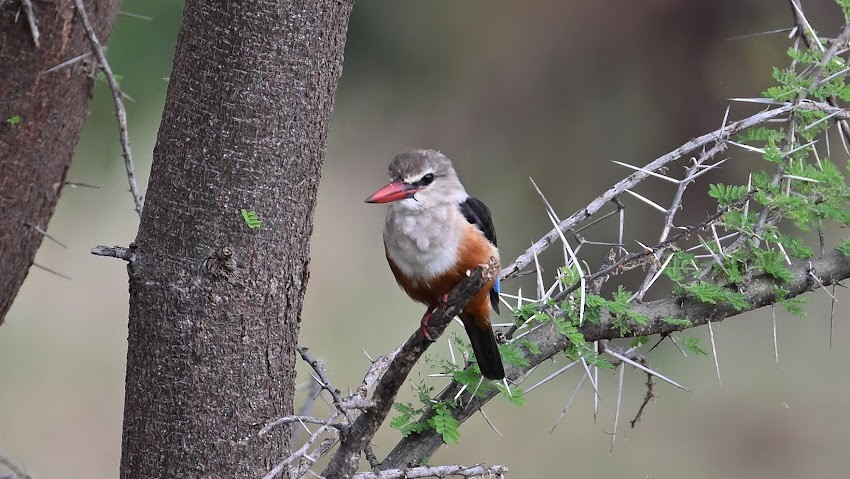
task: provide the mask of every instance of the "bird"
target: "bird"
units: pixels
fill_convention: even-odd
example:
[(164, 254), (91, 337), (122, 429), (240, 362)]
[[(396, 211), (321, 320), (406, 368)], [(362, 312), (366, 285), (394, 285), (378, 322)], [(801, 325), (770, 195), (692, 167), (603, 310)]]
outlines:
[(499, 258), (495, 231), (490, 210), (482, 201), (468, 194), (461, 183), (451, 161), (443, 154), (433, 149), (408, 149), (396, 155), (389, 165), (388, 172), (391, 181), (366, 199), (367, 203), (388, 203), (383, 236), (386, 258), (397, 283), (411, 299), (427, 306), (420, 329), (426, 339), (431, 340), (428, 330), (428, 320), (439, 306), (445, 306), (449, 293), (473, 269), (494, 259), (497, 269), (492, 279), (466, 304), (458, 315), (464, 326), (480, 371), (485, 378), (497, 380), (506, 377), (496, 338), (490, 322), (491, 307), (498, 313), (500, 284), (499, 275)]

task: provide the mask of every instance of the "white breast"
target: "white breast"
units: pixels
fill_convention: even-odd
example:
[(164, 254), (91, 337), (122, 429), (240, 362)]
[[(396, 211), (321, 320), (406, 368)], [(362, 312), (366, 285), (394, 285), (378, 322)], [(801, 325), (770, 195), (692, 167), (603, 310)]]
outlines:
[(388, 210), (384, 233), (384, 240), (388, 256), (405, 276), (413, 280), (426, 282), (444, 273), (457, 263), (458, 246), (464, 231), (463, 224), (465, 222), (457, 208), (451, 205), (435, 208), (430, 208), (425, 211), (405, 208), (394, 208), (392, 204)]

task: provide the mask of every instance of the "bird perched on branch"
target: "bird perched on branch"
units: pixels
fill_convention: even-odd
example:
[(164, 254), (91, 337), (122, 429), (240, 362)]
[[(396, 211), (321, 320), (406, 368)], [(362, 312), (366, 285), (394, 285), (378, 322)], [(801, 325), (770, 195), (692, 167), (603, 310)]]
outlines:
[[(383, 235), (386, 255), (390, 268), (400, 286), (413, 300), (425, 304), (428, 308), (421, 322), (421, 333), (429, 340), (428, 321), (438, 306), (445, 306), (449, 292), (473, 269), (489, 262), (491, 258), (499, 259), (495, 233), (489, 209), (483, 202), (467, 194), (448, 158), (437, 150), (411, 149), (397, 155), (388, 166), (391, 182), (365, 200), (369, 203), (389, 203)], [(498, 314), (499, 279), (497, 270), (493, 280), (468, 302), (459, 315), (464, 325), (482, 376), (491, 379), (503, 379), (505, 375), (495, 336), (489, 319), (491, 304)]]

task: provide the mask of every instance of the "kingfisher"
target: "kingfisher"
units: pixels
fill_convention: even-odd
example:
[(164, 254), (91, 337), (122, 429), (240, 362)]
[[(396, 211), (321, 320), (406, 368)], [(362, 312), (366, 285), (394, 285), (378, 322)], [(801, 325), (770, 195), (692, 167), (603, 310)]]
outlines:
[[(428, 149), (409, 149), (398, 154), (389, 165), (388, 171), (391, 182), (367, 198), (366, 203), (388, 203), (388, 208), (383, 235), (386, 257), (390, 268), (398, 284), (413, 300), (426, 305), (427, 309), (421, 321), (421, 332), (429, 341), (428, 321), (438, 307), (445, 306), (449, 293), (471, 270), (493, 258), (499, 264), (496, 236), (489, 208), (480, 200), (467, 194), (450, 160), (443, 153)], [(490, 306), (498, 313), (500, 283), (497, 269), (492, 280), (466, 304), (459, 315), (470, 341), (479, 369), (484, 377), (490, 379), (503, 379), (505, 374), (496, 339), (490, 321)]]

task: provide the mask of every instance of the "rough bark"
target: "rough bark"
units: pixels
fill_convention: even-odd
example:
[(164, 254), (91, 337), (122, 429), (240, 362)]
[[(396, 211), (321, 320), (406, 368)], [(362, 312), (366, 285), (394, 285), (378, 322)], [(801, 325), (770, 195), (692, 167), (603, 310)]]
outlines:
[[(213, 2), (190, 0), (186, 5), (142, 218), (130, 270), (129, 342), (121, 478), (177, 477), (186, 478), (261, 477), (287, 454), (290, 436), (284, 427), (257, 438), (262, 422), (293, 412), (294, 356), (303, 297), (308, 279), (309, 239), (329, 120), (341, 65), (351, 1)], [(254, 210), (263, 224), (257, 229), (249, 228), (239, 211)]]
[[(91, 50), (84, 29), (75, 14), (72, 0), (58, 0), (51, 2), (32, 2), (33, 12), (39, 34), (39, 47), (35, 45), (26, 15), (18, 1), (0, 2), (0, 209), (3, 213), (0, 217), (0, 320), (1, 324), (29, 270), (62, 190), (74, 148), (78, 141), (84, 120), (87, 116), (94, 82), (90, 75), (97, 65), (89, 59), (49, 73), (43, 73), (48, 69)], [(115, 0), (92, 0), (86, 2), (86, 8), (98, 36), (104, 43), (111, 32), (119, 2)]]

